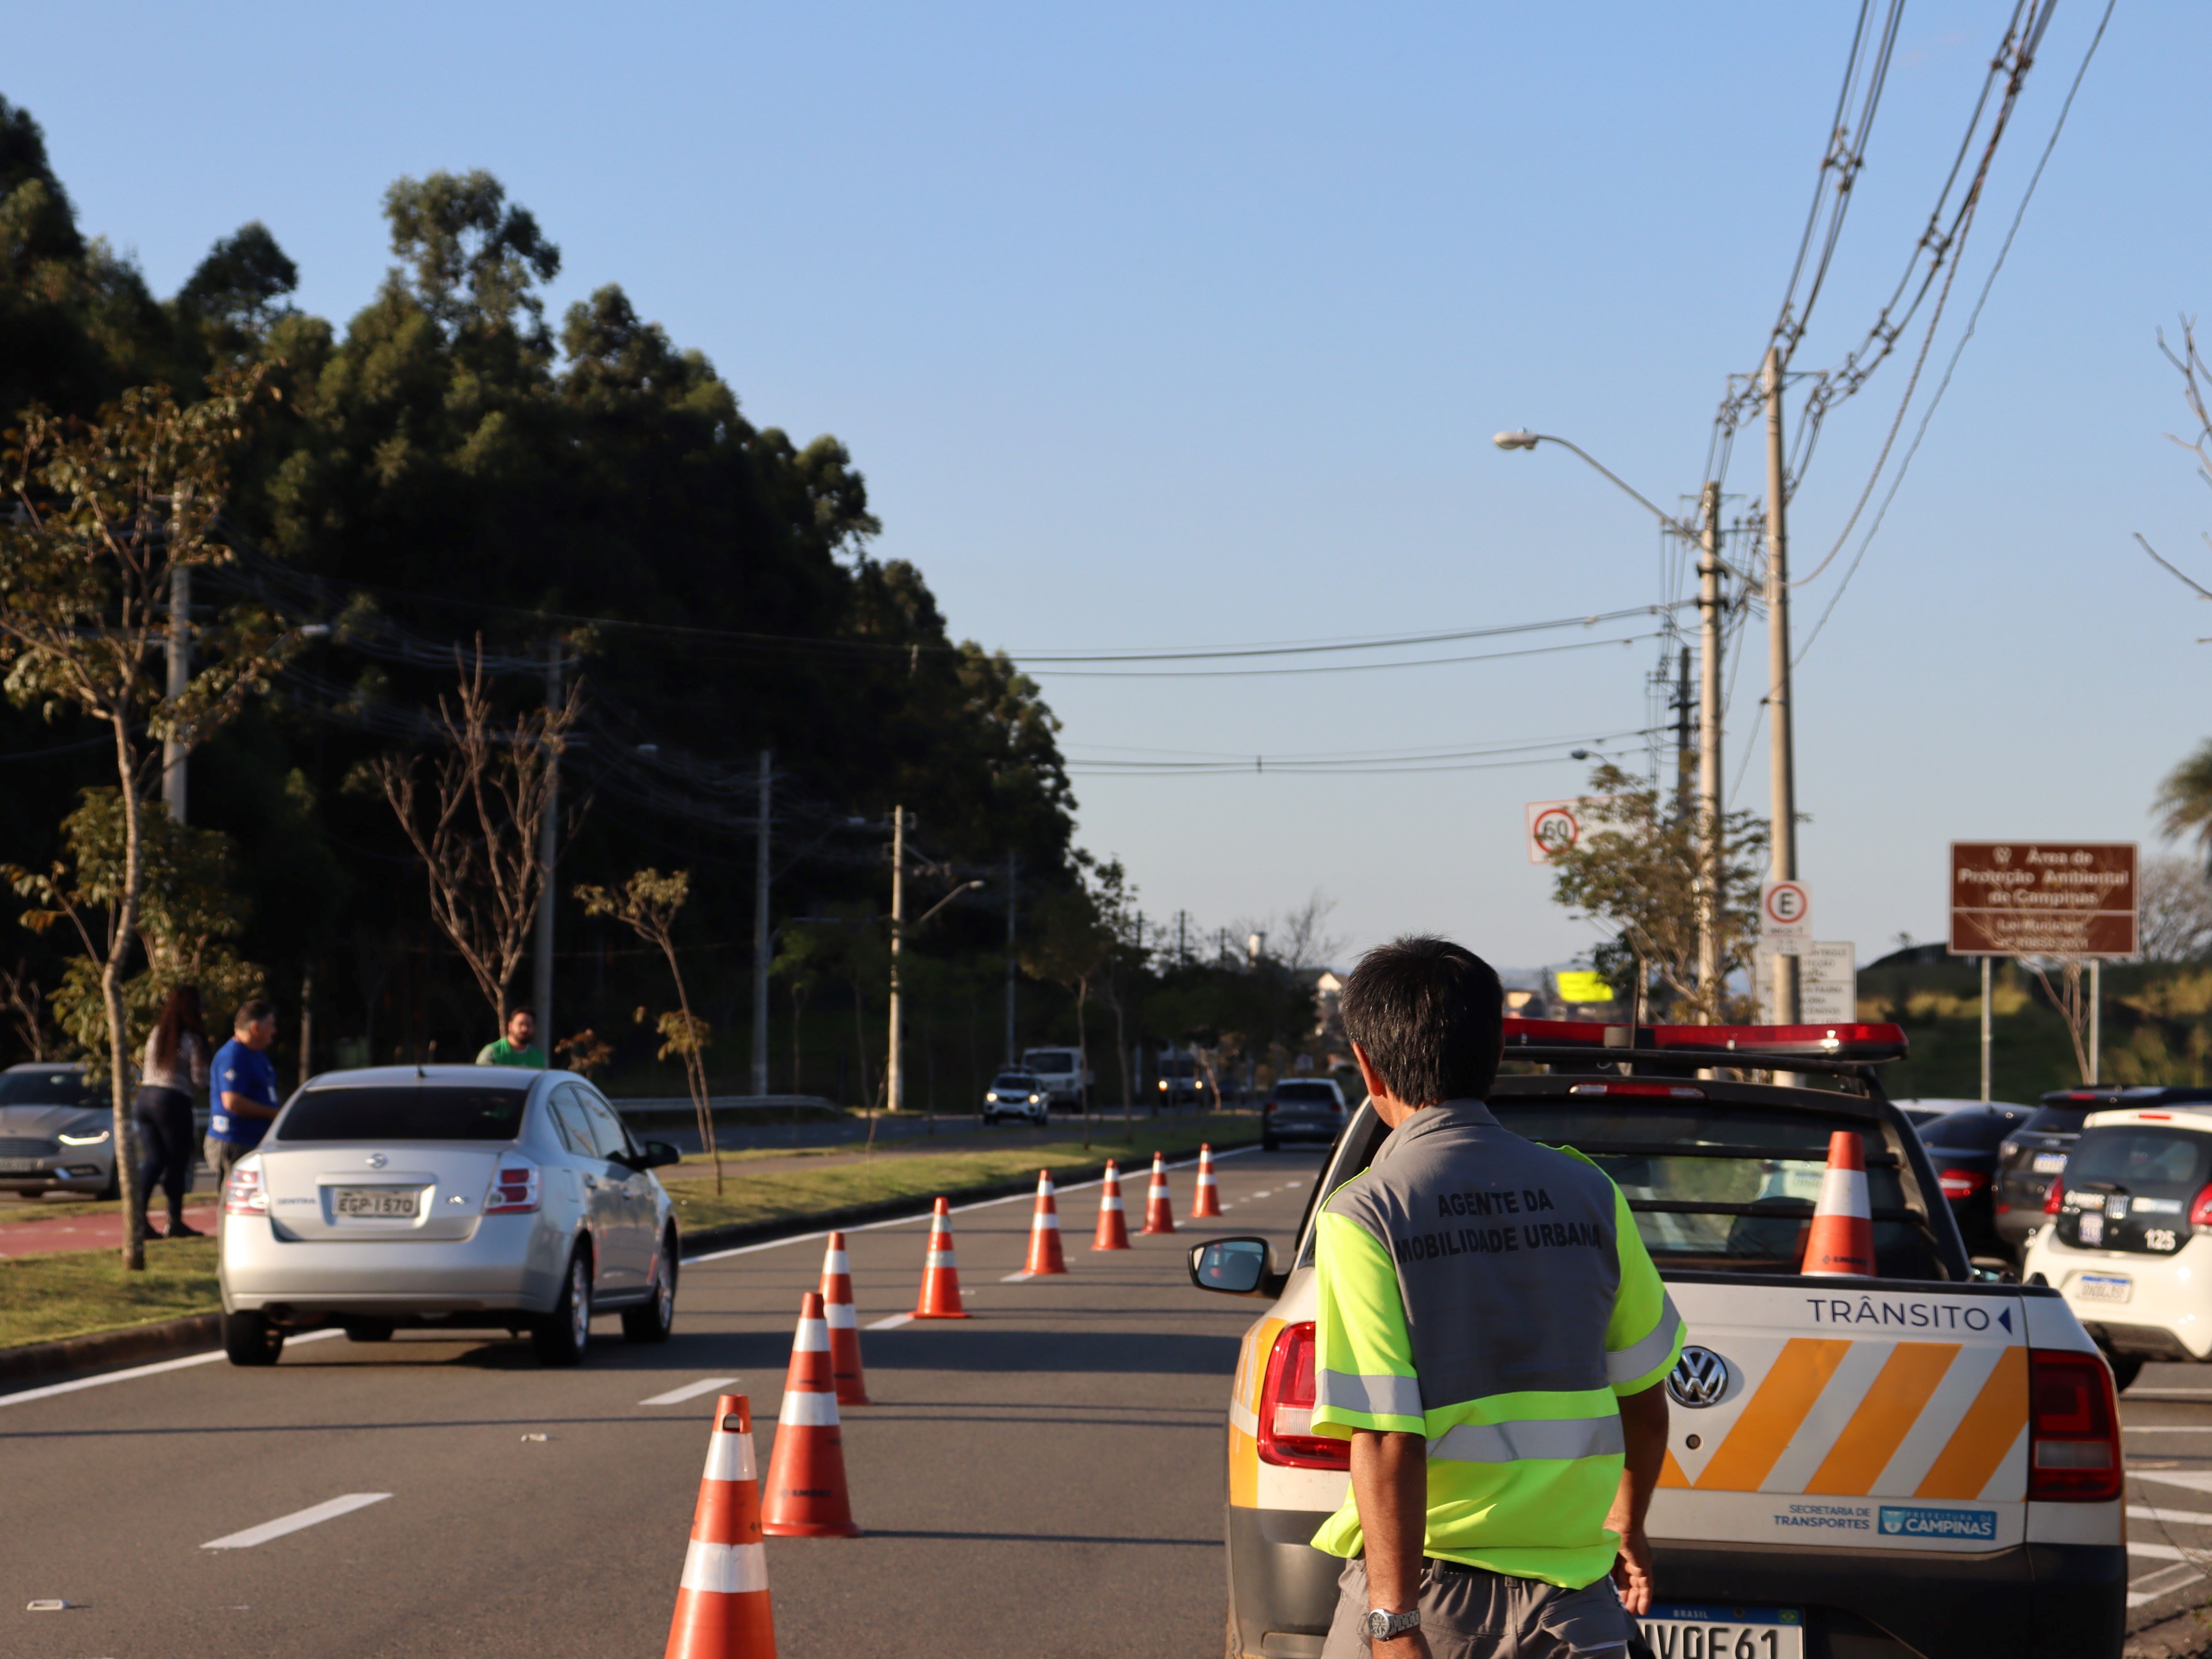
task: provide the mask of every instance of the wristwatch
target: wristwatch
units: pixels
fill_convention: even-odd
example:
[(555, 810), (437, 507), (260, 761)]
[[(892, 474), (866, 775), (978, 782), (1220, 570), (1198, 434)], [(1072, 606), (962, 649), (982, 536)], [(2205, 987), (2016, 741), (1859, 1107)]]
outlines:
[(1366, 1616), (1364, 1632), (1370, 1642), (1389, 1641), (1420, 1626), (1421, 1617), (1419, 1607), (1395, 1613), (1381, 1610), (1370, 1610)]

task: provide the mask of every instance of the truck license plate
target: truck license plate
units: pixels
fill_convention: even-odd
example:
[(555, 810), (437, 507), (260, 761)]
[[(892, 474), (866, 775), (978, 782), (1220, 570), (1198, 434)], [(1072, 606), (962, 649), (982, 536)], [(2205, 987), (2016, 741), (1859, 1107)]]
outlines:
[(1643, 1639), (1658, 1659), (1802, 1659), (1802, 1615), (1799, 1610), (1715, 1606), (1656, 1605), (1650, 1614), (1636, 1620)]
[(2116, 1303), (2128, 1303), (2131, 1296), (2131, 1280), (2126, 1276), (2085, 1273), (2078, 1276), (2074, 1284), (2078, 1299)]
[(341, 1188), (333, 1190), (333, 1212), (340, 1216), (412, 1218), (417, 1214), (418, 1194), (416, 1189), (384, 1187)]

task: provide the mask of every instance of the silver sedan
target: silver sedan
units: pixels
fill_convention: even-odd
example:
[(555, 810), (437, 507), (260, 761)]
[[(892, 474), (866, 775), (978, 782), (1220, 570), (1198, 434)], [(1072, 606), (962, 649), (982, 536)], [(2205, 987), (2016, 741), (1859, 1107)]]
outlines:
[(259, 1146), (235, 1166), (224, 1192), (220, 1258), (225, 1348), (234, 1364), (273, 1364), (288, 1334), (336, 1323), (355, 1341), (385, 1340), (397, 1328), (499, 1328), (529, 1336), (545, 1364), (576, 1364), (586, 1354), (594, 1312), (619, 1310), (628, 1340), (664, 1341), (672, 1325), (679, 1243), (671, 1201), (652, 1170), (680, 1160), (673, 1146), (634, 1139), (611, 1106), (585, 1079), (565, 1072), (448, 1066), (360, 1069), (318, 1076), (290, 1098)]

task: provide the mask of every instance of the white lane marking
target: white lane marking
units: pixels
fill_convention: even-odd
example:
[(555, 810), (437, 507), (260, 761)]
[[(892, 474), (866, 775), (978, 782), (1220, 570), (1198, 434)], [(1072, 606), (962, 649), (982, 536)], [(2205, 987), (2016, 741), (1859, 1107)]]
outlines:
[(2121, 1426), (2125, 1431), (2173, 1433), (2212, 1433), (2212, 1425), (2142, 1425), (2124, 1423)]
[(869, 1323), (863, 1328), (867, 1330), (886, 1330), (897, 1328), (911, 1322), (916, 1316), (911, 1312), (902, 1312)]
[[(690, 1256), (684, 1259), (686, 1267), (825, 1239), (830, 1229)], [(1033, 1188), (1004, 1197), (950, 1206), (948, 1213), (961, 1214), (1020, 1201), (1034, 1202)], [(847, 1233), (917, 1225), (929, 1222), (929, 1212), (841, 1229)], [(1261, 1150), (1255, 1144), (1230, 1148), (1213, 1154), (1217, 1161)], [(1059, 1193), (1076, 1192), (1103, 1186), (1103, 1178), (1056, 1187)], [(1171, 1170), (1194, 1166), (1195, 1158), (1169, 1164)]]
[[(0, 1407), (58, 1396), (92, 1388), (222, 1361), (227, 1356), (219, 1349), (210, 1352), (100, 1374), (60, 1383), (46, 1385), (0, 1395)], [(343, 1331), (333, 1328), (310, 1332), (289, 1339), (287, 1346), (339, 1336)]]
[(2131, 1390), (2124, 1398), (2123, 1404), (2140, 1401), (2150, 1401), (2212, 1398), (2212, 1389), (2151, 1388)]
[(999, 1282), (1005, 1283), (1016, 1283), (1026, 1281), (1032, 1276), (1026, 1269), (1001, 1277)]
[(392, 1493), (350, 1493), (271, 1521), (205, 1543), (202, 1549), (216, 1550), (251, 1547), (388, 1499)]
[(2167, 1509), (2131, 1504), (2126, 1507), (2126, 1514), (2130, 1518), (2162, 1522), (2172, 1522), (2191, 1526), (2212, 1525), (2212, 1511)]
[(742, 1380), (739, 1376), (711, 1376), (667, 1391), (641, 1401), (642, 1406), (656, 1406), (679, 1403), (708, 1393), (720, 1390)]
[(2126, 1547), (2129, 1556), (2180, 1562), (2196, 1563), (2203, 1558), (2205, 1552), (2202, 1550), (2185, 1550), (2171, 1546), (2130, 1540)]
[(2195, 1566), (2176, 1565), (2165, 1568), (2132, 1582), (2126, 1597), (2127, 1605), (2131, 1607), (2145, 1605), (2194, 1582), (2204, 1575)]
[(2126, 1473), (2131, 1479), (2178, 1486), (2199, 1492), (2212, 1493), (2212, 1471), (2154, 1471), (2128, 1466)]

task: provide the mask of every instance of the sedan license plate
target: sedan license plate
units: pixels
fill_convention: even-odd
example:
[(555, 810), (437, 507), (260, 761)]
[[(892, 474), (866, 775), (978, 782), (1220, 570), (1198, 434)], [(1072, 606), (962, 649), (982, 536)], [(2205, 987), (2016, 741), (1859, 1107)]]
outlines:
[(28, 1158), (9, 1157), (0, 1158), (0, 1172), (11, 1173), (37, 1171), (42, 1168), (42, 1160)]
[(2077, 1299), (2112, 1303), (2128, 1303), (2131, 1297), (2131, 1281), (2127, 1276), (2118, 1275), (2082, 1273), (2075, 1279), (2075, 1289)]
[(332, 1198), (333, 1212), (338, 1216), (404, 1218), (415, 1218), (418, 1211), (419, 1190), (387, 1187), (335, 1188)]
[(2064, 1172), (2068, 1160), (2067, 1154), (2061, 1152), (2041, 1152), (2034, 1155), (2032, 1165), (2033, 1173), (2040, 1175), (2057, 1175)]
[(1650, 1614), (1636, 1619), (1642, 1638), (1658, 1659), (1802, 1659), (1802, 1615), (1799, 1610), (1721, 1606), (1656, 1605)]

